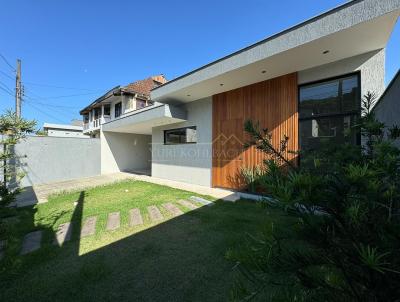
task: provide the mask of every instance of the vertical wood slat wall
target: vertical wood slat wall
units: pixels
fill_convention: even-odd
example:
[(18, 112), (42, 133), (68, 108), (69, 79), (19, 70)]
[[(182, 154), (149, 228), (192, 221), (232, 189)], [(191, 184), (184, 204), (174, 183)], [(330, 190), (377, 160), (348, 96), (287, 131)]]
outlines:
[[(213, 187), (220, 187), (238, 189), (243, 188), (243, 183), (238, 175), (242, 166), (251, 167), (261, 164), (266, 157), (261, 151), (255, 149), (254, 147), (244, 150), (243, 145), (248, 139), (244, 129), (244, 122), (248, 119), (259, 121), (261, 129), (266, 128), (272, 133), (273, 145), (278, 147), (285, 134), (289, 137), (288, 150), (293, 151), (298, 151), (298, 95), (297, 73), (293, 73), (219, 94), (213, 96), (213, 116), (212, 120), (213, 126), (213, 152), (212, 183)], [(289, 160), (295, 160), (296, 155), (291, 153), (285, 154)]]

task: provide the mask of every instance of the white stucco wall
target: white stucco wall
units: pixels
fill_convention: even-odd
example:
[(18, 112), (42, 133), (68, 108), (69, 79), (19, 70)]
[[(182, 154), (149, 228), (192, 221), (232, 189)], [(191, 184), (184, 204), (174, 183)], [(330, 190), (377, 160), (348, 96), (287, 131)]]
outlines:
[(101, 148), (101, 174), (127, 171), (142, 170), (149, 170), (151, 166), (151, 135), (141, 135), (125, 133), (105, 132), (100, 132)]
[[(153, 128), (152, 133), (152, 176), (162, 178), (211, 187), (212, 151), (212, 97), (203, 99), (198, 100), (182, 106), (187, 112), (187, 121), (167, 126)], [(197, 126), (197, 144), (164, 145), (164, 130), (184, 127), (187, 126)]]
[(307, 83), (358, 71), (361, 73), (361, 91), (363, 97), (368, 91), (375, 92), (378, 98), (383, 92), (385, 88), (384, 82), (385, 78), (385, 50), (381, 49), (342, 60), (298, 72), (298, 79), (299, 85)]
[(89, 138), (91, 137), (82, 133), (84, 132), (80, 131), (69, 130), (57, 129), (48, 129), (47, 131), (47, 135), (51, 137), (66, 137), (85, 138)]

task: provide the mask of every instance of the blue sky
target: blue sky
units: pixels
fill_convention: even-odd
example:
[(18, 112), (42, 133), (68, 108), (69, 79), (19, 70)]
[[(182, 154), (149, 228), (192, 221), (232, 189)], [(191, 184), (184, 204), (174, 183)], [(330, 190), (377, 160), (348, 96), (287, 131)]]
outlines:
[[(14, 66), (17, 58), (22, 59), (22, 75), (26, 95), (22, 110), (24, 117), (37, 120), (40, 127), (43, 122), (69, 123), (72, 118), (80, 118), (78, 111), (106, 91), (117, 85), (121, 85), (156, 74), (164, 73), (169, 80), (196, 68), (332, 8), (345, 2), (336, 0), (317, 1), (313, 0), (292, 0), (272, 1), (258, 0), (236, 1), (229, 0), (217, 1), (167, 1), (89, 0), (85, 1), (71, 0), (28, 0), (10, 1), (2, 0), (0, 15), (0, 53)], [(387, 47), (386, 68), (386, 84), (400, 67), (400, 26), (398, 22)], [(0, 57), (0, 87), (13, 89), (15, 81), (9, 78), (14, 76), (10, 67)], [(0, 111), (14, 107), (14, 98), (0, 88)]]

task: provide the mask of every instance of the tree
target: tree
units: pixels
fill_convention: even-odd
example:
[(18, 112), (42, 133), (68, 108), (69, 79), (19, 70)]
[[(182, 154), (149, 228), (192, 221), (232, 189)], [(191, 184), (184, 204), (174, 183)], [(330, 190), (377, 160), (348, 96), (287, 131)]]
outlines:
[(15, 113), (11, 111), (7, 111), (2, 115), (0, 117), (0, 132), (1, 136), (0, 145), (2, 145), (2, 152), (0, 152), (0, 166), (3, 178), (0, 185), (0, 204), (4, 206), (8, 204), (14, 200), (17, 193), (19, 193), (19, 181), (23, 178), (24, 174), (23, 172), (19, 171), (18, 163), (19, 159), (14, 150), (15, 146), (20, 140), (25, 138), (27, 134), (35, 132), (36, 121), (31, 121), (17, 117)]
[(361, 147), (348, 144), (338, 145), (327, 144), (316, 151), (302, 154), (302, 165), (297, 167), (288, 164), (284, 170), (279, 167), (286, 161), (282, 158), (282, 148), (275, 149), (271, 143), (271, 137), (262, 133), (252, 122), (247, 121), (245, 129), (252, 138), (249, 145), (254, 145), (272, 157), (265, 162), (265, 173), (261, 178), (261, 182), (272, 198), (268, 203), (270, 207), (281, 208), (291, 220), (292, 224), (278, 227), (271, 224), (269, 231), (262, 231), (260, 236), (251, 236), (248, 245), (242, 250), (229, 254), (231, 259), (238, 262), (238, 267), (244, 277), (236, 288), (236, 297), (250, 299), (262, 296), (275, 301), (400, 301), (400, 150), (393, 145), (393, 140), (399, 136), (398, 126), (385, 130), (384, 125), (375, 119), (372, 109), (374, 100), (373, 94), (368, 93), (363, 100), (363, 115), (353, 129), (361, 132), (365, 143)]

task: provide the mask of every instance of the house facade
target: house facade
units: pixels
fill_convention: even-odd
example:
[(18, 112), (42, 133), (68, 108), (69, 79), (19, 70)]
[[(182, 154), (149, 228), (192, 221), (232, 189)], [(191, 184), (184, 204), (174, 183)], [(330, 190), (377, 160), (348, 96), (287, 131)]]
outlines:
[[(229, 55), (152, 89), (150, 95), (152, 105), (132, 111), (114, 120), (102, 123), (100, 127), (102, 173), (122, 171), (147, 171), (154, 177), (162, 178), (205, 186), (238, 189), (242, 186), (238, 177), (241, 167), (250, 167), (261, 164), (265, 156), (255, 148), (244, 149), (243, 145), (247, 140), (243, 125), (245, 120), (251, 119), (270, 131), (274, 145), (278, 146), (285, 135), (289, 137), (288, 150), (293, 151), (317, 148), (321, 140), (330, 140), (337, 143), (350, 142), (356, 144), (361, 143), (358, 134), (350, 134), (348, 130), (360, 114), (361, 98), (369, 90), (379, 96), (384, 92), (385, 64), (385, 48), (400, 13), (400, 0), (355, 0), (345, 4)], [(285, 156), (293, 161), (297, 161), (296, 154), (288, 152)]]
[(100, 129), (102, 124), (112, 121), (121, 117), (128, 113), (145, 107), (151, 105), (150, 96), (150, 90), (165, 83), (167, 79), (162, 75), (158, 75), (134, 82), (123, 87), (119, 86), (114, 87), (89, 105), (80, 111), (80, 113), (83, 117), (83, 133), (93, 137), (100, 137)]
[(83, 133), (83, 127), (78, 125), (57, 124), (49, 123), (44, 123), (43, 126), (43, 130), (46, 134), (47, 136), (52, 137), (64, 137), (83, 138), (88, 138), (90, 137), (84, 134)]

